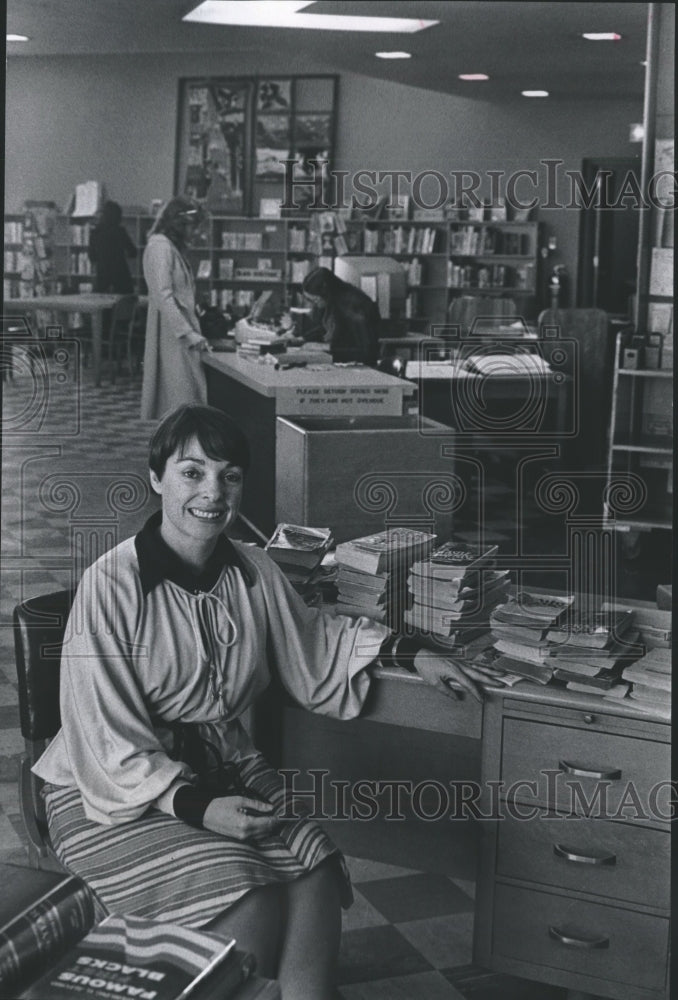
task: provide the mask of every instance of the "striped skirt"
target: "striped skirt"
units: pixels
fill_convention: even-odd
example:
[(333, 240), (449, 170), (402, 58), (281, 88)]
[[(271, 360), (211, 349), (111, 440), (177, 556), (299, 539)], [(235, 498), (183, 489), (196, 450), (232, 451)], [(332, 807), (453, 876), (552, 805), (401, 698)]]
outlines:
[[(284, 823), (275, 834), (252, 841), (239, 841), (193, 827), (156, 809), (137, 820), (109, 827), (86, 819), (79, 790), (47, 785), (44, 792), (50, 836), (57, 855), (67, 869), (84, 879), (109, 913), (126, 914), (173, 922), (188, 927), (203, 927), (252, 889), (273, 883), (286, 883), (307, 874), (328, 857), (335, 856), (341, 873), (343, 906), (349, 906), (352, 900), (350, 881), (342, 855), (318, 823), (305, 818)], [(243, 761), (239, 766), (243, 782), (282, 810), (284, 803), (282, 778), (259, 756)]]

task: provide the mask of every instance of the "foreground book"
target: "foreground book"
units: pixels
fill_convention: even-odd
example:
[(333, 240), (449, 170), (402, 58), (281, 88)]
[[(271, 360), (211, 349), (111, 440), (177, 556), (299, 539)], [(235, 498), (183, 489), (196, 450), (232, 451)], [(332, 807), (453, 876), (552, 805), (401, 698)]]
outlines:
[(211, 984), (213, 975), (218, 980), (220, 1000), (226, 1000), (243, 984), (243, 965), (232, 956), (236, 941), (206, 932), (132, 916), (109, 916), (94, 928), (51, 969), (21, 994), (21, 1000), (59, 1000), (77, 995), (85, 1000), (110, 1000), (115, 997), (131, 1000), (184, 1000), (189, 997), (198, 997), (200, 986)]
[(20, 990), (47, 969), (83, 937), (95, 922), (95, 899), (83, 881), (69, 874), (35, 870), (31, 868), (2, 864), (0, 870), (3, 888), (0, 904), (0, 996), (7, 998), (16, 996)]

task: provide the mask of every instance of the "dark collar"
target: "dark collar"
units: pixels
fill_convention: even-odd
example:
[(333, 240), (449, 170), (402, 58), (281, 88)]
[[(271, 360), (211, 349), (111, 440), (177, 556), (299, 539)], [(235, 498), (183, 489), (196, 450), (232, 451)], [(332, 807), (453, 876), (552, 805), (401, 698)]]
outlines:
[(162, 520), (162, 511), (157, 511), (147, 521), (142, 529), (135, 537), (135, 548), (137, 554), (142, 591), (145, 597), (156, 586), (164, 580), (168, 580), (187, 590), (194, 592), (211, 590), (218, 580), (224, 567), (231, 566), (238, 568), (248, 586), (252, 585), (253, 581), (251, 572), (246, 566), (230, 540), (224, 535), (220, 535), (214, 550), (204, 570), (198, 575), (185, 563), (163, 539), (160, 533), (160, 527)]

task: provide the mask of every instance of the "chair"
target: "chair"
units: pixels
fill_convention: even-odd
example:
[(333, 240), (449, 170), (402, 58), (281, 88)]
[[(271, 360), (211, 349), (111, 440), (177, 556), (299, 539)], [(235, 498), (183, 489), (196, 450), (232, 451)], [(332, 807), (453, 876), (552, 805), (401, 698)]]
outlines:
[(56, 592), (24, 601), (15, 607), (13, 619), (21, 730), (25, 743), (25, 751), (20, 764), (19, 786), (21, 815), (28, 838), (28, 860), (31, 867), (60, 872), (64, 870), (57, 858), (50, 843), (43, 800), (41, 794), (42, 781), (30, 770), (60, 728), (59, 683), (61, 649), (67, 620), (73, 597), (73, 591)]
[(116, 371), (120, 369), (121, 354), (124, 350), (127, 355), (131, 373), (131, 342), (134, 330), (137, 305), (137, 297), (133, 295), (126, 295), (121, 297), (111, 311), (108, 327), (103, 334), (102, 351), (107, 353), (110, 370), (112, 385), (116, 380)]

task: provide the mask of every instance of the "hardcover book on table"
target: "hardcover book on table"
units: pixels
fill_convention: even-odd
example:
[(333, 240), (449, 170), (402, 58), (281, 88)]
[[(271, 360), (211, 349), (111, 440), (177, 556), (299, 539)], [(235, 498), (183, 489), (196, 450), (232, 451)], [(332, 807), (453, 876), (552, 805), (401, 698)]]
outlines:
[(86, 934), (95, 921), (95, 899), (83, 880), (69, 874), (38, 870), (3, 863), (0, 867), (3, 889), (0, 899), (0, 996), (5, 997), (16, 996), (21, 989), (43, 972)]

